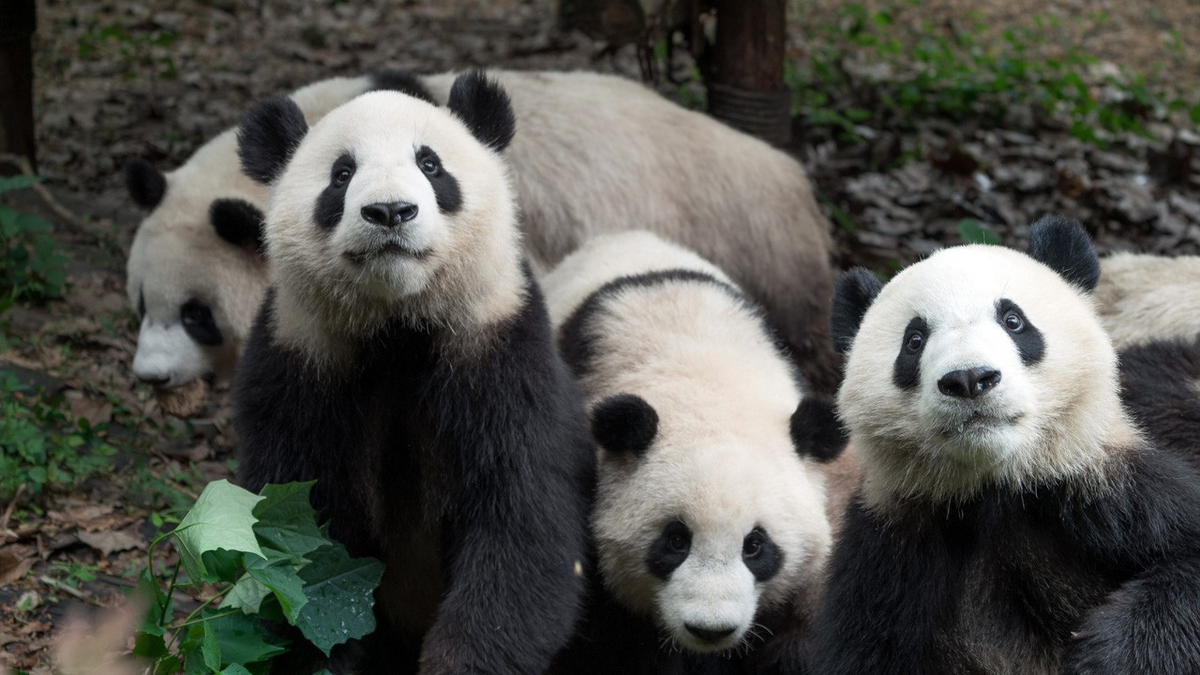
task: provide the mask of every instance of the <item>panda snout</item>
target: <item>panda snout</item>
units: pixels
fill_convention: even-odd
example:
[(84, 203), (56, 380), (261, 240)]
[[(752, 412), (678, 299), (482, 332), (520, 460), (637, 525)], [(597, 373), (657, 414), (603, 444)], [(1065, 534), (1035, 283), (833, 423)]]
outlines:
[(688, 632), (702, 642), (709, 644), (715, 644), (733, 635), (738, 628), (734, 626), (704, 627), (690, 623), (685, 623), (685, 627)]
[(361, 214), (366, 221), (379, 226), (389, 228), (398, 226), (415, 218), (418, 213), (418, 205), (403, 201), (396, 201), (388, 203), (373, 203), (362, 207)]
[(161, 373), (139, 373), (135, 372), (137, 379), (141, 382), (147, 385), (158, 387), (165, 385), (171, 380), (171, 376), (169, 374)]
[(979, 367), (979, 368), (963, 369), (952, 371), (945, 374), (938, 380), (938, 389), (944, 395), (953, 397), (974, 399), (985, 394), (999, 384), (1001, 380), (1001, 372), (990, 367)]

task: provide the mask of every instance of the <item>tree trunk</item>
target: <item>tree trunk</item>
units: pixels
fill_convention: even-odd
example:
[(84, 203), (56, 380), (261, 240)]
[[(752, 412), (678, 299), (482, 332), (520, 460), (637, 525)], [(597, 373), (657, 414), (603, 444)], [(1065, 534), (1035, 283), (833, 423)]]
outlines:
[(35, 28), (35, 0), (0, 0), (0, 151), (26, 157), (36, 167), (33, 108), (32, 103), (33, 80), (32, 57), (32, 38)]
[(708, 105), (710, 114), (733, 126), (777, 145), (785, 145), (791, 141), (790, 94), (783, 80), (786, 33), (785, 0), (716, 0), (716, 37), (708, 80)]

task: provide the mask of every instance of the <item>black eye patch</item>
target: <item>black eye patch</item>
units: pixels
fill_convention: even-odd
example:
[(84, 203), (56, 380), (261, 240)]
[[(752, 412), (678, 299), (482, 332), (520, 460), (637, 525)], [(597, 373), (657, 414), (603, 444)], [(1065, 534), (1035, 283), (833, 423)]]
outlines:
[(429, 181), (434, 191), (437, 204), (440, 211), (445, 214), (452, 214), (458, 211), (462, 206), (462, 197), (458, 182), (445, 168), (436, 152), (427, 146), (423, 146), (416, 152), (416, 161), (418, 166)]
[(763, 527), (757, 525), (743, 540), (742, 558), (744, 563), (754, 576), (758, 582), (766, 582), (777, 574), (783, 565), (783, 553)]
[(1009, 336), (1017, 347), (1023, 364), (1028, 367), (1041, 361), (1045, 353), (1045, 345), (1043, 336), (1037, 328), (1027, 319), (1019, 306), (1014, 302), (1006, 298), (1002, 298), (996, 302), (996, 320)]
[(146, 312), (146, 306), (144, 296), (144, 289), (140, 289), (139, 292), (138, 308), (137, 309), (139, 318), (144, 319)]
[(913, 318), (906, 327), (898, 356), (895, 361), (893, 372), (893, 382), (900, 389), (907, 390), (916, 386), (919, 382), (920, 370), (920, 358), (929, 336), (930, 330), (924, 319), (918, 316)]
[(649, 571), (657, 577), (664, 580), (687, 559), (690, 552), (692, 534), (689, 528), (680, 521), (676, 520), (666, 525), (660, 534), (651, 545), (646, 558), (646, 564)]
[(180, 319), (185, 330), (192, 339), (199, 344), (207, 346), (217, 346), (223, 343), (223, 336), (216, 323), (209, 307), (201, 301), (193, 298), (189, 300), (181, 306)]
[(316, 223), (323, 229), (330, 229), (336, 226), (343, 216), (346, 190), (357, 168), (354, 158), (349, 153), (340, 155), (332, 165), (329, 184), (318, 196), (315, 214)]

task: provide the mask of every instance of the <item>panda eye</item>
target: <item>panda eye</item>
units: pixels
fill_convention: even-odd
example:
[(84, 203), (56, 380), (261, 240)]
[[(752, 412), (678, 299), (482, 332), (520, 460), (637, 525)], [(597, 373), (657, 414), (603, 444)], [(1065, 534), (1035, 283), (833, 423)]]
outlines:
[(346, 184), (351, 178), (354, 172), (348, 168), (341, 168), (336, 170), (333, 177), (334, 184), (340, 187)]
[(924, 335), (919, 331), (913, 331), (906, 336), (905, 341), (905, 349), (910, 353), (916, 353), (922, 350), (924, 342)]
[(184, 304), (181, 308), (181, 321), (186, 325), (197, 326), (213, 322), (212, 317), (211, 310), (206, 306), (198, 301), (193, 300)]
[(752, 533), (745, 538), (743, 545), (743, 550), (742, 554), (745, 559), (753, 559), (757, 557), (761, 554), (763, 547), (761, 538), (755, 533)]
[(437, 158), (431, 155), (427, 155), (419, 159), (419, 164), (422, 171), (429, 175), (436, 175), (440, 169), (440, 164)]
[(1025, 325), (1024, 319), (1018, 311), (1014, 310), (1009, 310), (1003, 317), (1003, 323), (1007, 330), (1014, 333), (1019, 333), (1024, 329)]
[(684, 553), (688, 551), (689, 543), (685, 535), (677, 533), (671, 535), (668, 539), (667, 543), (670, 550), (676, 553)]

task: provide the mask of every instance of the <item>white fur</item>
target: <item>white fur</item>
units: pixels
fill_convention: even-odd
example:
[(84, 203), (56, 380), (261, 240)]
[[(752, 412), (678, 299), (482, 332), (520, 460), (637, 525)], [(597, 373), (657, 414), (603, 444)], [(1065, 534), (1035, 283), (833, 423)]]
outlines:
[[(674, 104), (641, 85), (617, 77), (587, 73), (542, 73), (491, 71), (511, 96), (519, 130), (505, 155), (511, 166), (530, 255), (536, 269), (552, 265), (594, 234), (644, 227), (685, 243), (756, 283), (754, 291), (785, 299), (801, 293), (807, 281), (828, 283), (830, 239), (802, 167), (789, 157), (758, 140)], [(238, 197), (262, 208), (265, 191), (240, 173), (232, 131), (204, 145), (188, 163), (167, 175), (169, 187), (163, 202), (140, 227), (134, 241), (157, 231), (178, 231), (178, 250), (153, 257), (131, 255), (128, 268), (131, 302), (136, 306), (135, 290), (146, 279), (154, 279), (164, 297), (181, 298), (187, 290), (249, 254), (219, 239), (208, 220), (208, 209), (214, 198)], [(239, 346), (252, 325), (255, 311), (270, 280), (266, 264), (259, 262), (249, 275), (214, 281), (209, 303), (219, 322), (231, 327), (227, 339)], [(369, 88), (369, 78), (336, 78), (314, 84), (292, 94), (311, 124), (328, 110)], [(231, 371), (234, 362), (190, 364), (188, 354), (179, 353), (176, 372)], [(440, 104), (446, 101), (454, 73), (422, 78)], [(178, 305), (151, 308), (157, 323), (178, 321)], [(184, 274), (172, 271), (183, 258), (203, 256), (202, 268)], [(797, 251), (812, 251), (812, 266), (795, 265)]]
[[(941, 501), (969, 496), (987, 482), (1018, 488), (1045, 479), (1070, 476), (1101, 480), (1106, 458), (1099, 448), (1125, 446), (1134, 434), (1119, 402), (1115, 353), (1094, 312), (1092, 300), (1046, 266), (1019, 252), (992, 246), (965, 246), (942, 250), (901, 272), (886, 285), (865, 315), (847, 359), (845, 380), (839, 393), (839, 411), (865, 460), (867, 498), (874, 505), (913, 495)], [(1002, 298), (1013, 300), (1042, 335), (1045, 347), (1044, 359), (1028, 368), (1022, 364), (1017, 347), (996, 320), (996, 302)], [(915, 391), (900, 391), (891, 378), (909, 320), (919, 314), (932, 330), (920, 358), (920, 381)], [(1001, 371), (1001, 383), (977, 400), (941, 395), (936, 381), (949, 370), (987, 366)]]
[[(677, 282), (627, 290), (606, 303), (592, 370), (580, 379), (590, 406), (613, 394), (632, 393), (644, 398), (659, 414), (658, 435), (643, 458), (600, 451), (594, 528), (605, 584), (626, 607), (656, 621), (677, 643), (696, 651), (729, 649), (748, 639), (758, 609), (791, 601), (800, 588), (815, 581), (829, 551), (831, 529), (823, 511), (825, 482), (815, 462), (802, 460), (790, 441), (789, 420), (803, 393), (757, 317), (727, 292), (706, 282)], [(688, 269), (726, 277), (697, 255), (643, 231), (594, 238), (545, 276), (543, 283), (555, 325), (560, 325), (591, 292), (620, 276), (661, 270)], [(693, 531), (692, 552), (665, 582), (652, 575), (644, 564), (648, 548), (666, 525), (679, 518)], [(783, 569), (766, 583), (758, 583), (741, 559), (743, 538), (760, 525), (784, 552)], [(733, 637), (718, 645), (703, 644), (686, 631), (685, 622), (704, 627), (738, 626)]]
[[(242, 173), (237, 155), (235, 129), (227, 130), (205, 144), (181, 167), (165, 173), (167, 188), (162, 200), (136, 230), (127, 265), (126, 289), (132, 308), (138, 309), (140, 294), (144, 294), (146, 312), (139, 335), (134, 370), (137, 377), (152, 380), (168, 378), (167, 387), (183, 386), (195, 378), (210, 374), (222, 379), (231, 377), (269, 280), (266, 265), (251, 251), (228, 243), (217, 235), (208, 215), (215, 199), (241, 199), (261, 209), (266, 200), (266, 189)], [(312, 124), (331, 109), (369, 89), (369, 77), (328, 79), (299, 89), (291, 95)], [(180, 306), (195, 296), (209, 306), (226, 342), (216, 348), (195, 344), (181, 327)]]
[[(337, 359), (338, 351), (397, 317), (413, 323), (435, 324), (465, 338), (516, 313), (524, 296), (515, 205), (503, 160), (473, 137), (464, 124), (446, 110), (394, 91), (368, 92), (329, 113), (309, 130), (269, 193), (266, 236), (269, 256), (275, 268), (278, 297), (275, 315), (275, 338), (284, 344), (302, 349), (317, 360)], [(357, 167), (347, 187), (342, 218), (334, 228), (324, 231), (314, 223), (317, 198), (330, 182), (331, 167), (342, 154), (353, 155)], [(463, 201), (460, 211), (448, 215), (440, 212), (431, 183), (418, 166), (416, 152), (425, 145), (439, 154), (443, 168), (457, 180)], [(360, 213), (364, 205), (395, 201), (417, 204), (418, 216), (400, 227), (382, 228), (366, 221)], [(383, 245), (399, 245), (406, 253), (383, 252)]]
[(1118, 349), (1154, 340), (1178, 338), (1190, 339), (1200, 335), (1200, 256), (1167, 257), (1143, 254), (1117, 253), (1101, 259), (1101, 279), (1095, 291), (1100, 318)]

